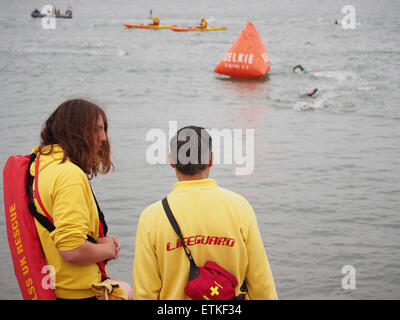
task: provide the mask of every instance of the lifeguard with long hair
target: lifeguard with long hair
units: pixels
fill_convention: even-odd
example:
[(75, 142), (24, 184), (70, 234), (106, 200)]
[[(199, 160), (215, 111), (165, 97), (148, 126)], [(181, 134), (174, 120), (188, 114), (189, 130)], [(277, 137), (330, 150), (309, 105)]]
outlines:
[[(91, 285), (101, 283), (105, 276), (105, 269), (98, 266), (104, 261), (117, 259), (120, 249), (120, 245), (116, 237), (107, 235), (107, 226), (93, 193), (89, 181), (98, 174), (107, 174), (113, 166), (110, 156), (110, 146), (108, 138), (108, 123), (104, 111), (94, 103), (81, 99), (74, 99), (62, 103), (51, 115), (45, 123), (41, 133), (41, 144), (33, 148), (32, 153), (37, 153), (36, 161), (31, 164), (30, 171), (37, 183), (38, 195), (35, 199), (36, 209), (42, 214), (48, 213), (53, 221), (55, 228), (50, 234), (35, 218), (36, 225), (47, 264), (55, 267), (55, 294), (58, 299), (95, 299), (95, 294)], [(120, 282), (130, 295), (130, 285)], [(35, 167), (38, 160), (38, 169)]]

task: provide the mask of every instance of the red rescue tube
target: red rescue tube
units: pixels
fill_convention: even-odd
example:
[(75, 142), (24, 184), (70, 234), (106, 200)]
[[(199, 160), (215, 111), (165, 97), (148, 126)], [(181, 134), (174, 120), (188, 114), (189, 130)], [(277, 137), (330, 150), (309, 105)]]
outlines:
[(9, 157), (3, 171), (3, 181), (5, 214), (8, 240), (15, 273), (23, 299), (28, 300), (52, 300), (56, 299), (54, 291), (48, 283), (47, 268), (45, 267), (47, 264), (41, 247), (40, 240), (35, 224), (34, 219), (28, 207), (28, 196), (26, 191), (27, 175), (30, 156), (24, 156), (18, 155)]

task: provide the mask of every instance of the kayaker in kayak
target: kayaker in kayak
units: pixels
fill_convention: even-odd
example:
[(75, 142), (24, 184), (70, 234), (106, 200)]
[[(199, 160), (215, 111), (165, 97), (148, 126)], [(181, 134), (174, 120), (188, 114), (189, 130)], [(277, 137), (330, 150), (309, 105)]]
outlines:
[(204, 17), (201, 17), (200, 28), (204, 29), (207, 28), (207, 23)]
[(159, 24), (159, 20), (158, 16), (154, 16), (156, 17), (152, 18), (152, 22), (154, 23), (150, 24), (148, 25), (151, 25), (158, 26)]

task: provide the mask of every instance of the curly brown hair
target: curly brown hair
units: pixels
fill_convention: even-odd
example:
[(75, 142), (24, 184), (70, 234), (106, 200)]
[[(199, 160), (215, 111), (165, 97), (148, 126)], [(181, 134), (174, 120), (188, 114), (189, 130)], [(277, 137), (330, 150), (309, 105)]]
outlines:
[[(50, 145), (51, 147), (48, 154), (52, 152), (53, 144), (57, 144), (64, 150), (64, 157), (62, 163), (68, 158), (79, 167), (87, 174), (90, 180), (99, 173), (103, 174), (109, 172), (111, 168), (115, 168), (110, 158), (110, 146), (107, 133), (108, 129), (108, 123), (105, 113), (98, 105), (83, 99), (72, 99), (61, 104), (50, 116), (46, 121), (41, 132), (41, 143), (39, 147), (39, 152), (43, 154), (43, 148)], [(107, 139), (102, 144), (100, 152), (95, 149), (94, 134), (97, 129), (96, 123), (101, 115), (104, 122), (104, 129)]]

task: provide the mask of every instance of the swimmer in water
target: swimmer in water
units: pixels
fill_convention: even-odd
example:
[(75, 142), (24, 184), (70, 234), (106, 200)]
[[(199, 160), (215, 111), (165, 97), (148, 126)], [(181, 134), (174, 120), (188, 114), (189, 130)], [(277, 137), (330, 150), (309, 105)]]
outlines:
[(307, 74), (305, 73), (309, 73), (309, 71), (305, 69), (300, 65), (298, 65), (293, 68), (293, 72), (296, 72), (297, 69), (300, 69), (303, 73)]
[(308, 91), (310, 92), (300, 94), (301, 97), (308, 97), (306, 96), (311, 97), (319, 90), (317, 88), (313, 88), (315, 89)]

